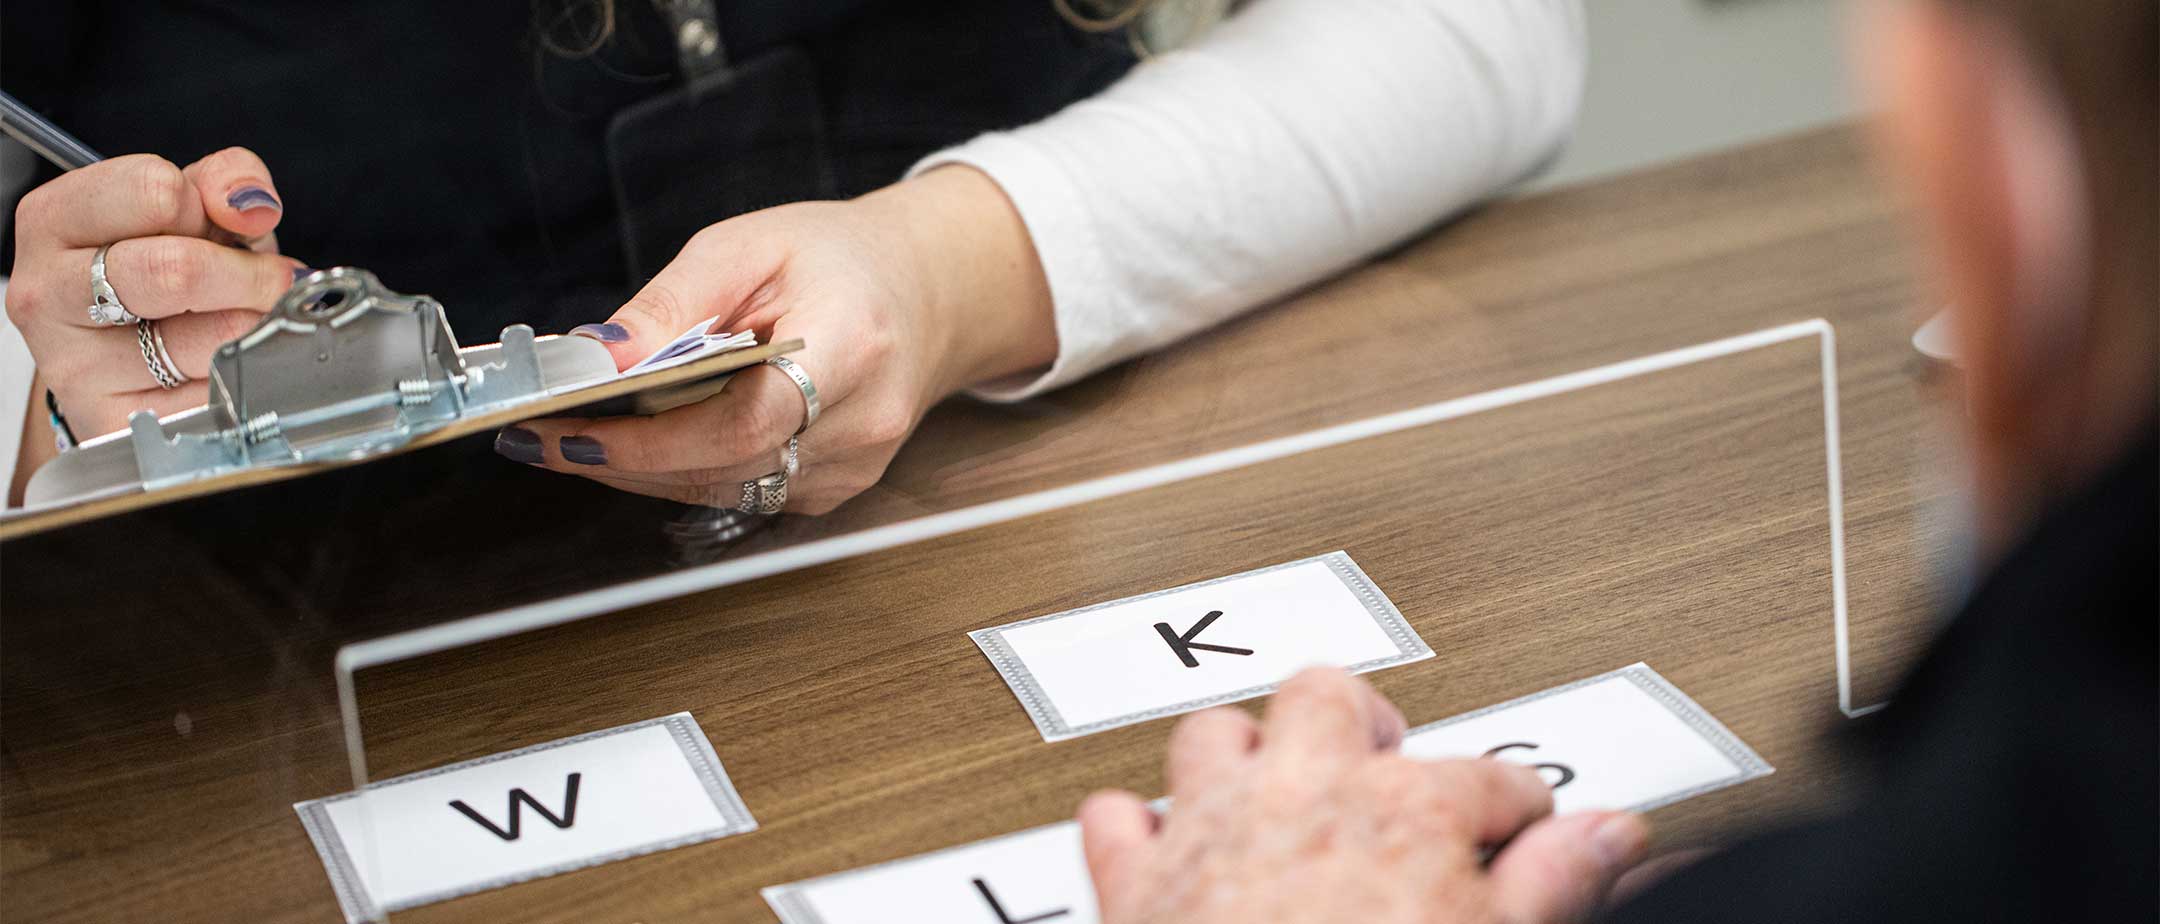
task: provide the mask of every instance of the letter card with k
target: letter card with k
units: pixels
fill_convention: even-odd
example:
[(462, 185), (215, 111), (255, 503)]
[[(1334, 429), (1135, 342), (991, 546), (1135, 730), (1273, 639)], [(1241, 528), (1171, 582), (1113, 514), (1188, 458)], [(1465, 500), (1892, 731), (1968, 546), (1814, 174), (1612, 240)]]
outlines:
[(1247, 572), (976, 631), (970, 634), (1014, 692), (1047, 741), (1055, 741), (1264, 695), (1303, 667), (1328, 664), (1360, 673), (1425, 659), (1433, 653), (1384, 594), (1345, 552), (1339, 551)]

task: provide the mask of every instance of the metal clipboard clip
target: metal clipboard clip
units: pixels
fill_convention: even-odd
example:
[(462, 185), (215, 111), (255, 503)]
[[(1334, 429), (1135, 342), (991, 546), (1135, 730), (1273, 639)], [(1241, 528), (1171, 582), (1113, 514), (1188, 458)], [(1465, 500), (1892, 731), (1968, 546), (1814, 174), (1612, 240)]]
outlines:
[(253, 466), (365, 458), (392, 450), (467, 413), (544, 395), (544, 383), (531, 327), (518, 324), (502, 330), (502, 342), (486, 355), (461, 354), (440, 305), (431, 298), (390, 293), (365, 269), (339, 268), (315, 272), (294, 285), (250, 332), (218, 349), (209, 368), (208, 430), (171, 432), (148, 410), (130, 416), (128, 433), (143, 483), (150, 488)]
[(248, 470), (363, 459), (397, 450), (430, 433), (483, 414), (527, 404), (617, 376), (616, 363), (603, 345), (584, 337), (537, 337), (526, 324), (504, 328), (500, 343), (459, 348), (440, 302), (390, 291), (365, 269), (342, 267), (316, 271), (296, 282), (252, 330), (219, 348), (212, 357), (207, 404), (161, 418), (146, 409), (130, 416), (128, 429), (87, 441), (39, 469), (25, 494), (30, 504), (128, 491), (147, 491)]

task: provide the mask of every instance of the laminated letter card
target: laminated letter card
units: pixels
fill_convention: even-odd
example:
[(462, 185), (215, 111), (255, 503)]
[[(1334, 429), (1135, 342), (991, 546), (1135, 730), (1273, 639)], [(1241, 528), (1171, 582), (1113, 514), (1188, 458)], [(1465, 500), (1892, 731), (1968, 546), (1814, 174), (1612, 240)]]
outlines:
[(753, 830), (757, 826), (730, 783), (702, 730), (687, 712), (550, 742), (382, 781), (360, 791), (296, 804), (295, 809), (320, 855), (348, 922), (378, 921), (383, 915), (483, 890)]
[(1068, 821), (820, 879), (764, 889), (763, 895), (784, 924), (890, 924), (894, 922), (936, 922), (940, 924), (1093, 924), (1097, 919), (1095, 896), (1082, 851), (1078, 824)]
[[(1771, 766), (1709, 713), (1647, 666), (1640, 663), (1420, 727), (1405, 736), (1402, 753), (1424, 759), (1489, 757), (1533, 764), (1554, 789), (1556, 810), (1651, 809), (1770, 773)], [(1096, 924), (1097, 910), (1076, 823), (1067, 821), (895, 861), (769, 888), (763, 894), (784, 924)], [(1162, 799), (1155, 804), (1175, 822), (1175, 808)]]
[(1054, 741), (1267, 694), (1301, 668), (1329, 664), (1361, 672), (1427, 659), (1433, 655), (1392, 603), (1345, 552), (1338, 552), (973, 632), (971, 636), (1007, 682), (1046, 740)]
[(1637, 664), (1410, 730), (1400, 748), (1405, 755), (1423, 759), (1490, 757), (1533, 765), (1553, 788), (1556, 813), (1591, 809), (1644, 811), (1771, 773), (1771, 766), (1715, 718), (1644, 663)]

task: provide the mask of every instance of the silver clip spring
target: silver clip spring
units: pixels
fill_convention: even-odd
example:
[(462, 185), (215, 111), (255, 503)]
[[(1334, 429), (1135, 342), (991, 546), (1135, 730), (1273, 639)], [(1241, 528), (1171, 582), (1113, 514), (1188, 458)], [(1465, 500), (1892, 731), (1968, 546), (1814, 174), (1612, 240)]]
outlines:
[(423, 378), (398, 380), (399, 406), (408, 407), (427, 405), (434, 399), (434, 386), (430, 380)]
[(251, 417), (244, 425), (244, 438), (249, 445), (257, 445), (278, 437), (281, 433), (278, 412), (272, 411)]

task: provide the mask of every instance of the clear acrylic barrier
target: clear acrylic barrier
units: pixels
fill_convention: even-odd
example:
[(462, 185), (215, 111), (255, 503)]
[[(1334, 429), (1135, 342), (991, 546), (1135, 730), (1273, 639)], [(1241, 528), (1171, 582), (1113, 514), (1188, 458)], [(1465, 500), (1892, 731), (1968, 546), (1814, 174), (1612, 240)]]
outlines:
[[(1090, 789), (1113, 784), (1153, 794), (1166, 721), (1046, 746), (965, 635), (968, 630), (1344, 548), (1375, 579), (1439, 656), (1370, 676), (1417, 724), (1642, 660), (1666, 675), (1780, 768), (1777, 776), (1658, 811), (1667, 836), (1695, 841), (1834, 798), (1847, 772), (1823, 732), (1877, 705), (1853, 690), (1887, 690), (1900, 661), (1889, 640), (1928, 618), (1920, 607), (1850, 619), (1834, 352), (1829, 326), (1809, 321), (1355, 423), (680, 572), (658, 581), (347, 646), (339, 657), (353, 770), (379, 779), (685, 710), (694, 715), (764, 830), (411, 910), (412, 919), (568, 920), (564, 907), (645, 915), (693, 905), (726, 919), (759, 917), (756, 888), (1053, 821)], [(1865, 572), (1919, 599), (1934, 565), (1920, 549), (1875, 546)], [(580, 615), (655, 600), (600, 621)]]

